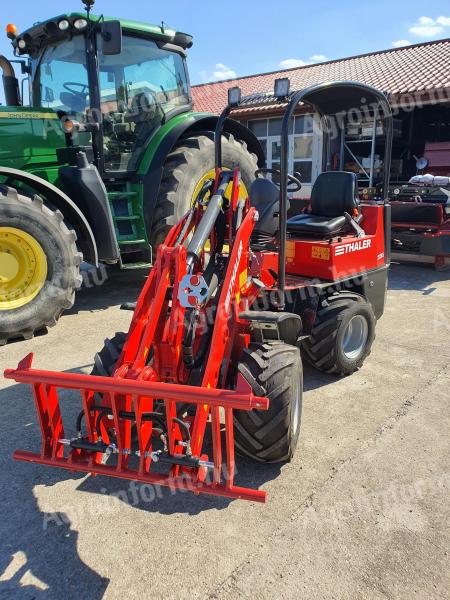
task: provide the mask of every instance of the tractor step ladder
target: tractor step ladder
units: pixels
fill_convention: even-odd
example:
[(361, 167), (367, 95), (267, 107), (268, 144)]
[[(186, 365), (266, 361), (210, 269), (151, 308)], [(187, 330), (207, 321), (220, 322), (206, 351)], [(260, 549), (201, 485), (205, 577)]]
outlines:
[(118, 181), (108, 193), (114, 223), (121, 256), (120, 261), (121, 268), (125, 270), (149, 268), (152, 264), (152, 258), (151, 249), (147, 239), (140, 198), (137, 191), (132, 190), (129, 182), (122, 183)]

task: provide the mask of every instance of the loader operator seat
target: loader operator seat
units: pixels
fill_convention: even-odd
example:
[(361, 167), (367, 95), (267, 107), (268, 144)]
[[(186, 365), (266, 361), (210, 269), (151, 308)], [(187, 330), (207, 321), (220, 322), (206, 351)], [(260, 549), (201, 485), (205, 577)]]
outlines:
[(296, 215), (287, 221), (287, 231), (293, 234), (320, 236), (333, 236), (343, 231), (347, 226), (347, 221), (344, 212), (354, 217), (355, 211), (359, 205), (357, 182), (357, 177), (355, 173), (340, 171), (332, 171), (319, 174), (312, 189), (310, 201), (311, 212), (307, 214)]
[(251, 206), (257, 209), (259, 218), (255, 225), (252, 236), (252, 243), (256, 242), (260, 244), (271, 241), (278, 231), (279, 225), (279, 207), (280, 191), (279, 187), (270, 180), (265, 178), (257, 177), (253, 182), (250, 188), (249, 196)]

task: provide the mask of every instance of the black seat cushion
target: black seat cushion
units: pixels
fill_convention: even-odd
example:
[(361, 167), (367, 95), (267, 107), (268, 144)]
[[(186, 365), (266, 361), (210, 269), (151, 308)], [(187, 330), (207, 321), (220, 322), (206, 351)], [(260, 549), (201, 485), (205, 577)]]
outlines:
[(357, 177), (355, 173), (339, 171), (323, 172), (318, 176), (312, 190), (310, 199), (311, 213), (298, 215), (288, 220), (287, 225), (287, 232), (315, 235), (332, 235), (342, 231), (347, 225), (344, 213), (346, 212), (352, 216), (359, 205), (357, 185)]
[(287, 227), (287, 231), (294, 233), (303, 233), (320, 236), (325, 235), (331, 235), (340, 232), (345, 228), (346, 224), (345, 216), (340, 216), (331, 218), (318, 216), (311, 214), (305, 214), (301, 215), (298, 215), (288, 220)]
[[(254, 229), (255, 232), (270, 236), (274, 236), (278, 232), (279, 218), (279, 204), (280, 192), (279, 187), (270, 180), (263, 178), (256, 178), (253, 182), (250, 188), (249, 196), (251, 206), (255, 208), (258, 212), (259, 217)], [(289, 210), (289, 201), (287, 207)]]
[(352, 215), (354, 210), (359, 206), (357, 183), (357, 177), (355, 173), (340, 171), (332, 171), (319, 174), (314, 184), (311, 194), (311, 213), (318, 216), (329, 217), (334, 217), (341, 216), (346, 212)]

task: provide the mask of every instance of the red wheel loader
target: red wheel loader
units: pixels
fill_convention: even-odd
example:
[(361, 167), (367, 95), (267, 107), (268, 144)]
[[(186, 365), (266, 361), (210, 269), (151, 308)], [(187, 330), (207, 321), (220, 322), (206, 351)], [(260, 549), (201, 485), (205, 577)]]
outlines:
[[(265, 463), (291, 460), (299, 437), (303, 382), (301, 356), (321, 370), (347, 375), (359, 368), (370, 351), (375, 324), (384, 310), (390, 242), (390, 209), (388, 201), (359, 203), (355, 174), (343, 172), (323, 172), (314, 184), (309, 211), (287, 219), (289, 193), (302, 186), (297, 176), (288, 174), (288, 137), (292, 116), (299, 103), (309, 103), (326, 124), (336, 112), (359, 108), (362, 102), (382, 114), (386, 137), (384, 190), (388, 190), (391, 131), (391, 111), (383, 93), (360, 83), (333, 82), (290, 93), (288, 80), (277, 80), (274, 95), (258, 95), (242, 98), (238, 87), (229, 90), (229, 103), (217, 123), (215, 134), (215, 176), (205, 182), (189, 211), (171, 230), (158, 250), (156, 262), (136, 303), (132, 319), (128, 334), (116, 334), (96, 357), (93, 374), (58, 373), (33, 369), (31, 353), (14, 370), (7, 369), (4, 377), (31, 384), (42, 433), (41, 452), (16, 451), (15, 459), (81, 471), (222, 496), (264, 502), (267, 492), (238, 486), (235, 482), (235, 450)], [(239, 169), (223, 170), (221, 146), (223, 125), (232, 107), (267, 103), (286, 105), (282, 128), (281, 171), (259, 170), (247, 198), (242, 198)], [(59, 389), (79, 390), (81, 404), (77, 423), (63, 423), (58, 396)], [(332, 129), (324, 126), (324, 149)], [(211, 441), (204, 442), (207, 429)]]

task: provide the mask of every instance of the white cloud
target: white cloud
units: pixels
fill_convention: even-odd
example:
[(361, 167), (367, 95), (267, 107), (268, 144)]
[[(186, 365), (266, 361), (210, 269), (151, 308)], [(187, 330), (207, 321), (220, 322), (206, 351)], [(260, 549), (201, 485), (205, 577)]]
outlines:
[(440, 16), (436, 19), (436, 23), (437, 23), (445, 27), (450, 27), (450, 17)]
[(238, 77), (235, 71), (226, 65), (222, 63), (216, 63), (214, 70), (212, 72), (207, 70), (202, 70), (198, 72), (199, 79), (201, 83), (206, 83), (217, 80), (232, 79)]
[(291, 58), (280, 61), (279, 66), (283, 69), (287, 69), (300, 67), (320, 62), (328, 61), (328, 57), (322, 54), (315, 54), (310, 56), (308, 60), (298, 59)]
[(289, 58), (291, 59), (286, 59), (281, 61), (279, 64), (280, 67), (284, 69), (288, 69), (293, 68), (304, 66), (308, 63), (300, 59), (295, 59)]
[(399, 40), (392, 42), (393, 47), (398, 48), (405, 46), (411, 45), (411, 43), (410, 41), (405, 39), (400, 39), (402, 40)]
[(409, 28), (409, 32), (419, 37), (426, 38), (430, 38), (438, 35), (444, 33), (444, 28), (450, 24), (450, 18), (441, 16), (436, 20), (430, 17), (422, 16), (417, 21), (413, 26)]
[(217, 79), (227, 79), (236, 78), (237, 76), (236, 72), (234, 70), (222, 63), (217, 63), (215, 66), (215, 70), (213, 73), (213, 77)]

